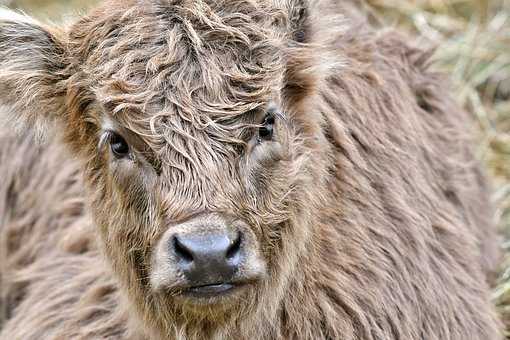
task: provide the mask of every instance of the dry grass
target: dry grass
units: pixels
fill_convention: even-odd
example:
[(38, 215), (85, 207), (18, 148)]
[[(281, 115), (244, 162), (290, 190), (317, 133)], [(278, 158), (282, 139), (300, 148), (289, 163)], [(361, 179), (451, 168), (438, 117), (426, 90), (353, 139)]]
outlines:
[[(510, 255), (510, 0), (368, 0), (369, 4), (378, 12), (382, 13), (387, 22), (406, 30), (419, 34), (424, 43), (437, 45), (436, 59), (435, 67), (451, 75), (459, 102), (471, 111), (477, 119), (480, 133), (478, 152), (479, 156), (487, 165), (495, 189), (493, 197), (497, 207), (496, 219), (505, 237), (505, 247)], [(63, 13), (69, 13), (77, 8), (81, 11), (94, 4), (96, 0), (0, 0), (0, 4), (7, 4), (14, 7), (19, 6), (32, 13), (36, 12), (41, 17), (58, 18)], [(507, 256), (506, 264), (502, 271), (500, 283), (494, 291), (494, 299), (501, 311), (506, 323), (510, 326), (510, 256)]]
[(8, 6), (8, 7), (21, 9), (31, 15), (34, 15), (42, 19), (48, 19), (58, 21), (62, 21), (63, 17), (66, 19), (69, 17), (74, 17), (81, 13), (85, 13), (87, 9), (91, 8), (99, 0), (0, 0), (0, 5)]

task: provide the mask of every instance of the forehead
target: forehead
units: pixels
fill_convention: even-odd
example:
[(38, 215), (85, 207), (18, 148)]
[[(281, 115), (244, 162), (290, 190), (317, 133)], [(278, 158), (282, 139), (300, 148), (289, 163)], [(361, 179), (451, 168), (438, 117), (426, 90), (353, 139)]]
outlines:
[(225, 1), (217, 0), (161, 1), (135, 1), (109, 2), (73, 27), (71, 33), (73, 52), (89, 88), (99, 102), (112, 114), (123, 112), (136, 112), (137, 118), (153, 121), (174, 121), (178, 117), (185, 122), (203, 125), (225, 122), (266, 104), (281, 81), (283, 74), (278, 33), (274, 25), (278, 15), (276, 11), (257, 1)]

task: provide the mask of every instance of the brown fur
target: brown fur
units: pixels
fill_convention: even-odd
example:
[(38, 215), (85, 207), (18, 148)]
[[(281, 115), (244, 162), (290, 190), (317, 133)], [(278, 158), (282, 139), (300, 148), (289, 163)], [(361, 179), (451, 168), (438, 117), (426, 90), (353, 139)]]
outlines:
[[(489, 300), (488, 278), (497, 263), (497, 246), (485, 180), (472, 153), (468, 133), (471, 118), (452, 101), (442, 76), (428, 70), (428, 53), (406, 43), (406, 38), (392, 31), (372, 28), (355, 5), (348, 2), (291, 0), (196, 0), (109, 1), (69, 28), (58, 30), (8, 12), (0, 14), (0, 115), (11, 127), (36, 126), (47, 135), (44, 145), (36, 146), (33, 135), (23, 131), (20, 138), (5, 129), (0, 134), (0, 307), (0, 339), (83, 339), (106, 338), (216, 339), (483, 340), (501, 338), (500, 326)], [(173, 224), (202, 212), (229, 214), (249, 225), (267, 269), (266, 275), (239, 298), (221, 306), (189, 306), (151, 287), (156, 244)], [(132, 160), (114, 161), (101, 135), (105, 124), (120, 130), (137, 150)], [(276, 141), (255, 145), (252, 136), (268, 103), (273, 103), (283, 112), (276, 125)]]

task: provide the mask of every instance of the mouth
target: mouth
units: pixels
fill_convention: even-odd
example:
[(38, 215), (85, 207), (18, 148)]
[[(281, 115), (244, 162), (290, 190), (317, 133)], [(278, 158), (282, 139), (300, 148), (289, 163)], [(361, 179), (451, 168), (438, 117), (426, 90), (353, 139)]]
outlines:
[(203, 299), (206, 298), (210, 298), (221, 297), (229, 295), (238, 290), (244, 285), (232, 283), (219, 283), (213, 284), (195, 286), (187, 288), (181, 292), (181, 295), (188, 297)]

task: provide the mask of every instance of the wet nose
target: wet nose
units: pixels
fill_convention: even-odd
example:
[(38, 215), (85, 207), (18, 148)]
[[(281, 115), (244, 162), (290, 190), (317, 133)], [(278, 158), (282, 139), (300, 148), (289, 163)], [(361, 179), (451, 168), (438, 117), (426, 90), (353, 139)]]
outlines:
[(242, 260), (242, 237), (241, 233), (232, 234), (227, 231), (215, 231), (206, 233), (192, 234), (194, 233), (175, 235), (171, 241), (170, 250), (175, 256), (177, 265), (192, 285), (205, 285), (229, 282), (237, 270)]

